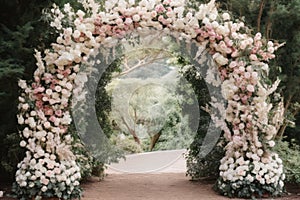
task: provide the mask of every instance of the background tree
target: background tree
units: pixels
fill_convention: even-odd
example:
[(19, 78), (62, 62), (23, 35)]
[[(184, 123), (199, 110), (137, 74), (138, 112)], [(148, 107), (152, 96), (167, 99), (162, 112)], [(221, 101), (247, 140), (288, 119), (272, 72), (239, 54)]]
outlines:
[(17, 133), (17, 122), (16, 118), (17, 110), (18, 93), (19, 89), (17, 83), (19, 79), (31, 80), (33, 72), (36, 68), (34, 55), (34, 49), (42, 50), (49, 47), (50, 43), (54, 41), (56, 34), (49, 25), (44, 15), (42, 15), (45, 8), (50, 8), (52, 4), (62, 5), (68, 2), (75, 6), (80, 4), (75, 0), (68, 1), (64, 0), (32, 0), (28, 1), (22, 0), (2, 0), (0, 10), (0, 97), (0, 147), (1, 145), (0, 154), (1, 159), (0, 166), (0, 180), (12, 180), (13, 178), (16, 165), (23, 156), (22, 151), (19, 147), (19, 137)]

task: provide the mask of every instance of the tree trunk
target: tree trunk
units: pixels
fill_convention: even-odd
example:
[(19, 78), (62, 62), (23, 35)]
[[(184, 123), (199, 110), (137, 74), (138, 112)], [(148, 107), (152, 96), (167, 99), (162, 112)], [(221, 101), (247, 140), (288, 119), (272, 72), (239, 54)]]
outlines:
[(257, 32), (260, 32), (261, 28), (261, 20), (263, 12), (264, 7), (265, 5), (265, 1), (267, 0), (261, 0), (259, 8), (259, 11), (257, 19)]
[(158, 133), (154, 135), (151, 137), (151, 140), (149, 150), (152, 151), (154, 149), (155, 145), (159, 139), (159, 138), (161, 134), (162, 133)]
[(270, 12), (269, 10), (268, 18), (266, 26), (266, 32), (265, 36), (266, 34), (266, 38), (268, 41), (271, 37), (272, 33), (272, 24), (270, 14), (271, 16), (274, 12), (274, 3), (271, 3)]
[(140, 145), (141, 144), (140, 140), (137, 135), (136, 136), (135, 130), (131, 129), (124, 118), (124, 117), (121, 118), (122, 120), (129, 132), (133, 137), (136, 143), (138, 143)]
[[(289, 123), (288, 122), (284, 122), (284, 123), (280, 128), (276, 136), (277, 139), (281, 140), (283, 136), (285, 131), (288, 126)], [(286, 114), (286, 113), (291, 104), (293, 96), (294, 95), (290, 94), (286, 102), (285, 106), (284, 110), (285, 108), (285, 116)], [(293, 117), (297, 115), (299, 113), (300, 109), (300, 108), (298, 108), (294, 110), (291, 114)]]

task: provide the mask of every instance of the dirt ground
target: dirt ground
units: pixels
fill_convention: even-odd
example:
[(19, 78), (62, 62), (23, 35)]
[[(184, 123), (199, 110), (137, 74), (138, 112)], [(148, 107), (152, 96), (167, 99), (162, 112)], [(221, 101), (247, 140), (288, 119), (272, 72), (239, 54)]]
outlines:
[[(82, 200), (228, 200), (229, 198), (224, 197), (214, 192), (212, 188), (213, 182), (202, 181), (198, 182), (189, 181), (188, 177), (186, 177), (184, 173), (165, 173), (161, 174), (109, 174), (104, 180), (99, 182), (95, 177), (83, 184), (84, 192)], [(291, 194), (277, 199), (279, 200), (293, 200), (300, 199), (300, 198), (300, 189)]]
[[(191, 181), (186, 177), (184, 173), (163, 173), (161, 174), (110, 174), (101, 181), (97, 178), (90, 178), (89, 180), (82, 184), (84, 191), (82, 200), (241, 200), (239, 199), (231, 199), (221, 196), (212, 190), (213, 182), (211, 181), (203, 181), (197, 182)], [(290, 194), (280, 198), (276, 198), (276, 200), (300, 200), (300, 188), (288, 186), (287, 190), (291, 193)], [(0, 199), (1, 200), (14, 200), (16, 199), (4, 197)], [(263, 199), (266, 200), (270, 200), (273, 198)], [(5, 189), (2, 184), (1, 188)]]

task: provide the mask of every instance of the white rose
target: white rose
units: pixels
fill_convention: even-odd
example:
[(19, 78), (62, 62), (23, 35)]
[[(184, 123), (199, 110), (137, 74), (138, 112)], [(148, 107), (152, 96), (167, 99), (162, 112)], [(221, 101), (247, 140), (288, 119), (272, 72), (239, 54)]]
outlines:
[(19, 80), (18, 84), (20, 88), (24, 89), (27, 88), (27, 85), (25, 80)]
[(46, 92), (47, 95), (51, 95), (52, 94), (52, 90), (51, 89), (47, 89)]
[(36, 111), (31, 111), (30, 114), (32, 116), (36, 116), (37, 112), (36, 114)]
[(222, 16), (223, 19), (226, 20), (230, 20), (230, 15), (227, 13), (223, 13)]
[(22, 105), (22, 109), (25, 110), (27, 110), (29, 107), (30, 106), (26, 103)]
[(140, 16), (137, 14), (132, 17), (132, 18), (134, 22), (136, 22), (140, 21)]
[(213, 56), (214, 60), (219, 64), (222, 66), (228, 64), (228, 59), (224, 57), (224, 56), (219, 53), (215, 53)]
[(26, 145), (26, 143), (23, 139), (20, 143), (21, 148), (22, 147), (25, 147)]
[(211, 13), (209, 16), (210, 19), (212, 20), (216, 20), (217, 16), (215, 13)]
[(262, 157), (263, 151), (262, 149), (258, 149), (257, 152), (257, 153), (260, 157), (261, 155)]
[(76, 14), (77, 14), (79, 18), (83, 18), (83, 17), (85, 14), (83, 11), (79, 10), (78, 10)]
[(47, 129), (51, 127), (50, 121), (49, 123), (48, 121), (44, 123), (44, 127)]
[(16, 118), (18, 118), (18, 122), (20, 125), (24, 124), (24, 119), (22, 115), (20, 115)]
[(283, 187), (284, 186), (284, 182), (280, 180), (279, 183), (280, 187)]
[(203, 25), (204, 23), (205, 25), (210, 23), (210, 20), (209, 19), (205, 17), (202, 21)]
[(46, 192), (48, 188), (45, 186), (44, 185), (41, 189), (42, 192)]
[(275, 142), (272, 140), (268, 142), (268, 143), (270, 147), (274, 147), (275, 146)]
[(55, 86), (55, 90), (58, 92), (62, 92), (61, 91), (62, 88), (59, 86)]

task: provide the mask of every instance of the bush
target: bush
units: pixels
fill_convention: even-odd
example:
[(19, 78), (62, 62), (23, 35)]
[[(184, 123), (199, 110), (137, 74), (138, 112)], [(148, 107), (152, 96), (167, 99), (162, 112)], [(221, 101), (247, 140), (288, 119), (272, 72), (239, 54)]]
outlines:
[(275, 150), (279, 155), (279, 156), (283, 161), (284, 168), (286, 176), (286, 182), (300, 185), (300, 146), (298, 145), (292, 140), (291, 142), (283, 141), (278, 141), (277, 145), (275, 146)]
[[(193, 142), (190, 146), (188, 154), (186, 155), (187, 163), (187, 176), (190, 176), (192, 180), (199, 180), (200, 178), (209, 177), (218, 177), (219, 175), (219, 171), (220, 161), (221, 159), (224, 155), (224, 150), (222, 146), (218, 145), (214, 146), (214, 147), (210, 153), (204, 157), (205, 158), (198, 156), (200, 155), (200, 151), (203, 141), (203, 139), (207, 131), (210, 120), (210, 118), (209, 114), (202, 111), (200, 113), (200, 118), (198, 132)], [(221, 138), (218, 140), (220, 141), (223, 139)]]
[(11, 133), (13, 134), (8, 134), (0, 143), (1, 148), (0, 151), (1, 162), (0, 163), (0, 172), (4, 172), (0, 174), (0, 179), (1, 181), (5, 181), (12, 182), (14, 178), (15, 172), (18, 164), (24, 156), (24, 150), (20, 148), (19, 144), (21, 140), (20, 139), (19, 135), (15, 133)]

